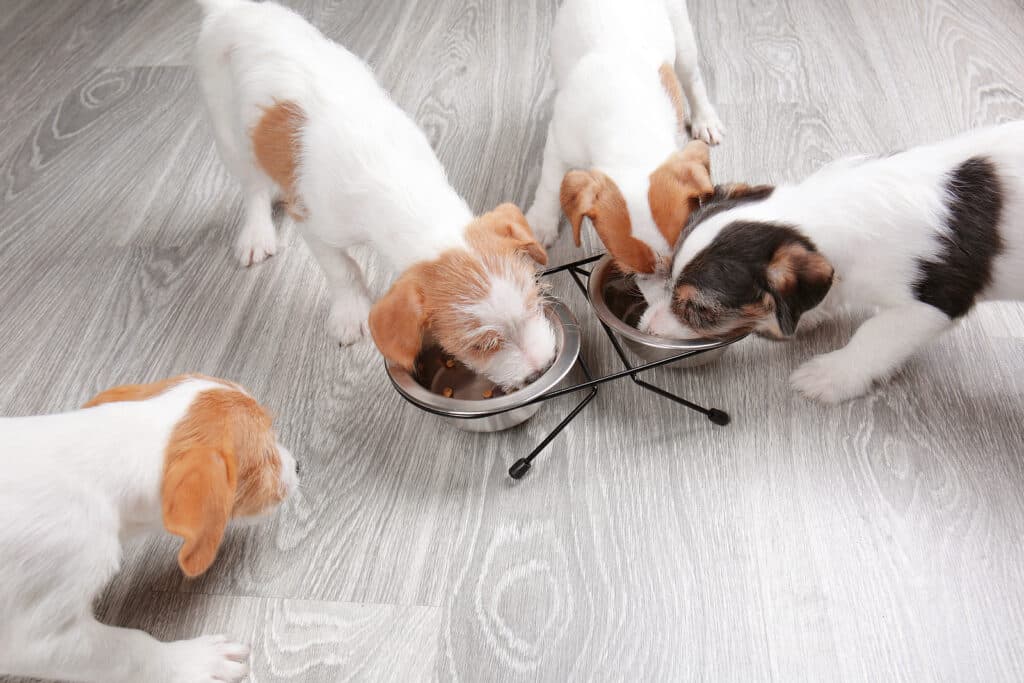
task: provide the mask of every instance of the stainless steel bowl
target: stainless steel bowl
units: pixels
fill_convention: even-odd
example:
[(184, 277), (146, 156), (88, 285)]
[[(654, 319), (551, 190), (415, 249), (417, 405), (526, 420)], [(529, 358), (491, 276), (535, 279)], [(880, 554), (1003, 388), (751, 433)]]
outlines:
[[(429, 346), (423, 350), (417, 360), (417, 370), (415, 375), (390, 363), (387, 364), (387, 372), (395, 388), (409, 402), (460, 429), (478, 432), (493, 432), (511, 428), (531, 418), (542, 406), (544, 402), (528, 403), (560, 383), (571, 370), (577, 359), (580, 349), (580, 332), (578, 323), (567, 307), (552, 296), (545, 311), (555, 331), (557, 351), (553, 364), (536, 381), (517, 391), (508, 394), (494, 389), (493, 384), (460, 364), (448, 362), (448, 358), (438, 346)], [(451, 398), (442, 394), (445, 388), (453, 389)], [(494, 396), (485, 399), (484, 393), (492, 391)]]
[(677, 340), (651, 335), (640, 331), (636, 327), (646, 307), (646, 302), (630, 275), (623, 274), (616, 269), (611, 256), (606, 255), (593, 267), (588, 284), (588, 296), (592, 306), (598, 316), (630, 351), (640, 358), (649, 362), (661, 360), (688, 351), (697, 351), (697, 354), (669, 364), (667, 367), (683, 369), (698, 367), (717, 360), (726, 352), (728, 345), (747, 335), (728, 340)]

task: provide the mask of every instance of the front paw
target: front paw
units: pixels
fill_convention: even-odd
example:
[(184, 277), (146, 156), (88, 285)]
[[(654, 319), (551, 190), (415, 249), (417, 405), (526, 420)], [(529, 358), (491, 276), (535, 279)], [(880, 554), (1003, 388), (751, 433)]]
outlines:
[(713, 108), (695, 113), (689, 123), (690, 136), (694, 139), (700, 139), (712, 146), (720, 143), (724, 138), (726, 130)]
[(269, 220), (256, 223), (246, 224), (239, 235), (235, 247), (236, 260), (244, 267), (249, 267), (259, 263), (275, 255), (278, 249), (277, 239), (273, 224)]
[(361, 297), (354, 297), (349, 300), (336, 302), (332, 305), (327, 322), (328, 333), (339, 345), (346, 346), (355, 344), (369, 333), (368, 320), (371, 304), (368, 299)]
[(249, 647), (230, 641), (225, 635), (205, 636), (191, 640), (168, 643), (161, 679), (173, 683), (235, 683), (244, 679), (249, 674)]
[(839, 351), (820, 355), (803, 364), (790, 375), (790, 386), (807, 398), (827, 403), (839, 403), (865, 394), (870, 390), (873, 378), (861, 369), (861, 364)]
[(546, 249), (552, 247), (557, 240), (560, 217), (560, 213), (555, 213), (553, 216), (547, 212), (541, 211), (535, 205), (530, 208), (526, 214), (526, 220), (537, 241)]

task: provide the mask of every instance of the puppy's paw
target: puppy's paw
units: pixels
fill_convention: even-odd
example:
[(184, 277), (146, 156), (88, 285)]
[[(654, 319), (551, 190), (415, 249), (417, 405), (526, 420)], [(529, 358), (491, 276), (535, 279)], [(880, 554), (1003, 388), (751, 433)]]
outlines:
[(557, 240), (560, 216), (557, 212), (552, 216), (546, 212), (539, 210), (535, 204), (526, 214), (527, 222), (536, 238), (542, 245), (546, 249), (552, 247)]
[(232, 641), (223, 635), (202, 636), (192, 640), (168, 643), (165, 664), (166, 680), (170, 683), (235, 683), (243, 680), (249, 673), (249, 647)]
[(371, 304), (366, 297), (356, 296), (349, 300), (336, 302), (332, 305), (327, 322), (328, 333), (339, 345), (346, 346), (354, 344), (369, 334), (368, 320)]
[(277, 238), (273, 225), (269, 220), (264, 222), (251, 223), (244, 226), (236, 242), (235, 251), (236, 258), (243, 267), (249, 267), (259, 263), (275, 255), (278, 249)]
[(695, 113), (689, 123), (690, 134), (693, 139), (700, 139), (712, 146), (720, 143), (724, 138), (726, 130), (715, 111), (709, 108), (709, 109)]
[(863, 395), (869, 391), (874, 378), (864, 372), (860, 363), (839, 351), (817, 356), (799, 367), (790, 376), (790, 386), (807, 398), (827, 403), (839, 403)]

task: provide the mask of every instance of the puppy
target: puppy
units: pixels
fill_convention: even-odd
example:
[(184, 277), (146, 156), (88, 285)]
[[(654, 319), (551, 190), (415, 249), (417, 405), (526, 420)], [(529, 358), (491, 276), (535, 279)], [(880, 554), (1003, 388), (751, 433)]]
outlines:
[(91, 605), (120, 567), (122, 541), (161, 529), (183, 539), (177, 561), (186, 576), (199, 576), (213, 563), (229, 520), (269, 514), (297, 485), (297, 465), (289, 452), (276, 441), (269, 414), (247, 393), (232, 382), (192, 375), (150, 384), (117, 387), (97, 395), (83, 409), (61, 414), (0, 419), (0, 615), (0, 674), (103, 683), (238, 681), (246, 677), (248, 649), (219, 635), (163, 644), (142, 631), (107, 626), (95, 620)]
[[(697, 62), (696, 47), (684, 0), (566, 0), (558, 12), (552, 34), (552, 61), (557, 90), (544, 151), (540, 181), (527, 218), (541, 242), (549, 246), (556, 239), (561, 207), (572, 225), (578, 247), (582, 217), (588, 217), (622, 271), (648, 275), (654, 272), (659, 257), (671, 255), (675, 240), (701, 195), (711, 192), (707, 143), (717, 144), (724, 130), (707, 96)], [(679, 151), (679, 139), (685, 127), (683, 91), (690, 104), (692, 134), (700, 140)]]
[(874, 311), (844, 348), (812, 359), (793, 372), (790, 384), (805, 396), (827, 402), (838, 402), (865, 394), (874, 382), (886, 379), (921, 346), (946, 331), (980, 300), (1024, 299), (1024, 121), (976, 130), (946, 141), (887, 156), (844, 159), (823, 168), (800, 184), (775, 188), (722, 187), (703, 209), (692, 216), (673, 261), (670, 287), (659, 310), (648, 318), (649, 332), (671, 336), (729, 336), (746, 329), (784, 338), (825, 318), (840, 306)]
[[(257, 3), (240, 0), (204, 0), (206, 14), (195, 51), (198, 74), (222, 160), (242, 182), (246, 214), (236, 253), (244, 266), (258, 262), (275, 253), (276, 238), (271, 219), (271, 199), (280, 198), (326, 276), (333, 299), (328, 325), (331, 333), (342, 345), (356, 342), (369, 329), (382, 355), (410, 370), (428, 332), (450, 354), (505, 388), (520, 386), (545, 369), (555, 357), (555, 335), (546, 315), (534, 263), (545, 264), (548, 258), (518, 208), (506, 203), (477, 219), (449, 182), (423, 131), (393, 103), (364, 62), (326, 38), (296, 13), (272, 2)], [(361, 270), (346, 250), (358, 244), (369, 244), (401, 273), (388, 293), (373, 306)]]

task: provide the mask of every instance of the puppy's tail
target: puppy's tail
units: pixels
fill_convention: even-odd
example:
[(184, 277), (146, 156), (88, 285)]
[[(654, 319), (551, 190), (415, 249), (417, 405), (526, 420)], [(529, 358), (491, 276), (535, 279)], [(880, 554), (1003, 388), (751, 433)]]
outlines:
[(197, 4), (201, 7), (205, 15), (210, 15), (216, 13), (225, 9), (241, 3), (244, 0), (196, 0)]

